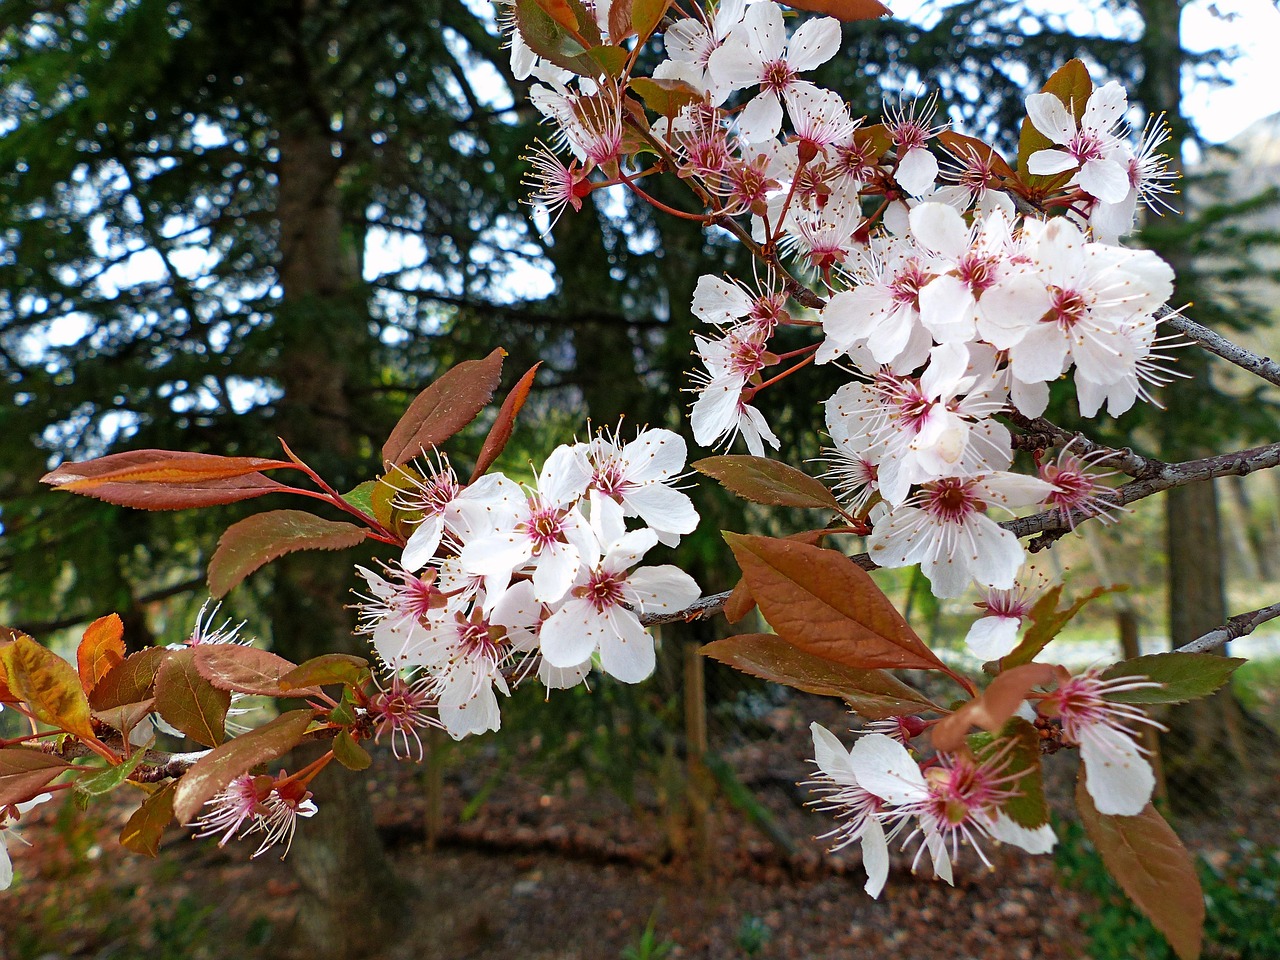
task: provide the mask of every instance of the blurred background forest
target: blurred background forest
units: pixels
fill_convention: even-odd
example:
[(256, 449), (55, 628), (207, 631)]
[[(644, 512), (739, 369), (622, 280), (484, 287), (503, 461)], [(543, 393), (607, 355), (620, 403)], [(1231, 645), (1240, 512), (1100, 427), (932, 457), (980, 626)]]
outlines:
[[(489, 0), (204, 0), (0, 0), (0, 621), (58, 646), (108, 610), (122, 614), (130, 649), (184, 639), (205, 599), (204, 567), (223, 528), (261, 505), (169, 514), (129, 511), (41, 489), (37, 479), (58, 462), (147, 447), (275, 457), (280, 436), (341, 490), (377, 474), (380, 443), (414, 394), (450, 364), (504, 347), (509, 381), (540, 359), (543, 372), (501, 466), (512, 476), (586, 424), (660, 425), (684, 432), (693, 286), (702, 273), (751, 274), (733, 243), (608, 191), (541, 237), (522, 198), (523, 155), (540, 133), (526, 84), (512, 79)], [(896, 874), (880, 906), (863, 896), (855, 862), (821, 856), (825, 817), (804, 808), (808, 721), (844, 724), (838, 705), (758, 684), (695, 655), (725, 624), (663, 628), (658, 676), (638, 688), (602, 682), (543, 701), (526, 689), (505, 706), (502, 733), (457, 745), (438, 738), (420, 769), (381, 757), (373, 779), (334, 774), (316, 782), (321, 815), (303, 825), (288, 861), (247, 864), (248, 850), (172, 839), (158, 862), (142, 862), (115, 847), (118, 818), (109, 807), (46, 811), (22, 830), (35, 846), (14, 852), (19, 878), (0, 910), (0, 957), (311, 957), (1010, 956), (1160, 957), (1163, 945), (1106, 884), (1086, 842), (1067, 825), (1054, 862), (1007, 856), (993, 877), (971, 868), (955, 891)], [(1182, 0), (1104, 0), (1081, 5), (968, 0), (917, 5), (910, 18), (846, 25), (844, 50), (819, 76), (865, 115), (919, 91), (940, 91), (939, 111), (959, 130), (1013, 144), (1026, 96), (1071, 56), (1129, 88), (1136, 121), (1163, 112), (1187, 169), (1179, 213), (1149, 223), (1136, 240), (1173, 262), (1190, 316), (1275, 356), (1280, 252), (1280, 113), (1214, 147), (1183, 113), (1183, 90), (1231, 71), (1231, 50), (1188, 51)], [(1058, 646), (1069, 665), (1170, 648), (1275, 597), (1280, 584), (1280, 473), (1183, 488), (1107, 528), (1088, 523), (1040, 561), (1078, 593), (1116, 582), (1132, 588), (1093, 603)], [(1275, 747), (1280, 730), (1280, 642), (1264, 629), (1233, 653), (1257, 658), (1237, 673), (1237, 686), (1162, 739), (1165, 798), (1202, 860), (1216, 957), (1280, 957), (1273, 920), (1280, 903)], [(1276, 398), (1188, 349), (1162, 412), (1148, 405), (1104, 426), (1098, 439), (1171, 460), (1276, 439)], [(233, 591), (219, 613), (294, 660), (329, 650), (363, 651), (351, 634), (352, 560), (351, 554), (281, 560)], [(691, 488), (704, 522), (674, 558), (709, 592), (731, 587), (735, 572), (717, 531), (790, 532), (803, 518), (733, 502), (710, 483)], [(881, 581), (926, 639), (960, 658), (969, 601), (938, 605), (921, 582), (900, 572)], [(819, 375), (783, 388), (768, 416), (794, 464), (820, 451), (815, 403), (832, 387)], [(1064, 401), (1050, 416), (1072, 427)]]

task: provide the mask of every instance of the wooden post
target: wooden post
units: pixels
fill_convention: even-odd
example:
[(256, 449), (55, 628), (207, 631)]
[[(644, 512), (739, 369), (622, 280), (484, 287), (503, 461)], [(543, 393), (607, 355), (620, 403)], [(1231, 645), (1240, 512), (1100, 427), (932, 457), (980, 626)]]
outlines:
[(708, 746), (706, 712), (704, 661), (695, 642), (684, 642), (682, 646), (686, 763), (691, 843), (695, 872), (704, 879), (710, 875), (712, 848), (710, 832), (710, 778), (705, 762)]

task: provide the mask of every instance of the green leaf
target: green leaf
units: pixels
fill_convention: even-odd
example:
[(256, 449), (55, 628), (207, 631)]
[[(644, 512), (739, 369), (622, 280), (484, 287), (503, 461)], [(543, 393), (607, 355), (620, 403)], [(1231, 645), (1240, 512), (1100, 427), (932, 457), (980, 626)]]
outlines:
[(77, 673), (70, 664), (29, 637), (20, 636), (13, 643), (0, 647), (0, 657), (9, 690), (28, 705), (38, 720), (80, 737), (93, 737), (90, 706)]
[[(465, 361), (449, 369), (422, 391), (412, 402), (383, 446), (382, 457), (385, 463), (400, 465), (421, 454), (424, 450), (439, 446), (471, 423), (490, 401), (500, 381), (504, 350), (496, 349), (484, 359)], [(517, 0), (517, 22), (527, 11), (534, 11), (557, 30), (564, 32), (533, 0)]]
[(687, 82), (675, 79), (656, 79), (645, 77), (638, 77), (631, 80), (630, 89), (640, 96), (648, 108), (664, 117), (675, 118), (686, 105), (702, 99), (701, 94)]
[(369, 673), (368, 661), (356, 656), (334, 653), (319, 656), (308, 660), (280, 678), (281, 690), (292, 691), (302, 688), (341, 683), (357, 688), (362, 686)]
[(814, 694), (843, 698), (854, 712), (870, 720), (943, 710), (922, 694), (885, 671), (857, 669), (801, 650), (779, 636), (766, 634), (745, 634), (714, 641), (702, 647), (700, 653), (750, 675)]
[(626, 50), (618, 46), (606, 45), (591, 47), (587, 55), (597, 63), (603, 72), (610, 77), (617, 78), (621, 76), (627, 60), (628, 54)]
[(356, 742), (347, 729), (342, 729), (335, 738), (332, 745), (334, 756), (344, 767), (354, 771), (359, 771), (368, 768), (372, 762), (372, 758), (366, 749)]
[(1115, 664), (1102, 673), (1103, 680), (1140, 676), (1164, 684), (1159, 688), (1145, 688), (1106, 694), (1106, 699), (1115, 702), (1133, 704), (1169, 704), (1182, 703), (1207, 696), (1217, 691), (1227, 682), (1236, 669), (1247, 661), (1241, 658), (1230, 658), (1208, 653), (1168, 653), (1142, 656)]
[[(294, 671), (297, 666), (290, 661), (266, 650), (235, 644), (201, 644), (193, 647), (196, 667), (201, 676), (218, 689), (252, 695), (276, 697), (285, 695), (287, 690), (279, 684), (282, 677)], [(312, 696), (319, 692), (315, 687), (289, 690), (287, 695), (299, 697)]]
[(1116, 585), (1100, 587), (1081, 597), (1062, 610), (1056, 609), (1063, 590), (1063, 584), (1056, 584), (1036, 601), (1028, 615), (1032, 623), (1025, 633), (1022, 641), (1014, 650), (997, 662), (1001, 671), (1030, 662), (1056, 637), (1070, 620), (1088, 603), (1104, 594), (1128, 590), (1128, 585)]
[(135, 750), (129, 758), (120, 764), (102, 770), (92, 776), (84, 777), (76, 782), (74, 789), (77, 793), (87, 797), (101, 796), (110, 793), (126, 780), (144, 759), (146, 752), (154, 742), (154, 737), (147, 746)]
[(644, 44), (661, 22), (673, 0), (633, 0), (631, 8), (631, 25), (638, 37), (638, 44)]
[(352, 506), (370, 516), (375, 516), (373, 494), (379, 483), (376, 479), (363, 482), (341, 497), (342, 499)]
[(180, 823), (187, 824), (195, 817), (204, 803), (227, 787), (233, 779), (249, 771), (255, 766), (275, 759), (292, 749), (301, 741), (313, 717), (311, 709), (287, 712), (265, 725), (226, 742), (212, 750), (188, 769), (179, 782), (174, 799), (174, 813)]
[(732, 549), (755, 600), (773, 629), (791, 644), (818, 657), (860, 669), (886, 668), (943, 669), (942, 664), (910, 627), (867, 573), (840, 552), (794, 541), (727, 533), (723, 534)]
[(41, 751), (19, 746), (0, 748), (0, 807), (27, 801), (40, 794), (49, 783), (62, 773), (73, 768), (71, 764), (61, 758)]
[(208, 581), (213, 597), (223, 597), (250, 574), (267, 563), (289, 553), (304, 550), (338, 550), (356, 546), (365, 540), (365, 529), (349, 523), (327, 520), (301, 510), (278, 510), (254, 515), (234, 524), (222, 535), (208, 568)]
[(1007, 788), (1018, 791), (1018, 795), (1001, 806), (1001, 810), (1015, 823), (1027, 829), (1036, 829), (1049, 822), (1049, 811), (1043, 787), (1040, 738), (1034, 725), (1021, 717), (1012, 717), (995, 733), (986, 732), (969, 735), (967, 742), (980, 761), (1004, 751), (1004, 774), (1017, 778)]
[(157, 854), (163, 833), (174, 816), (174, 795), (179, 781), (173, 780), (152, 793), (129, 818), (120, 835), (120, 844), (132, 852), (154, 858)]
[(165, 721), (196, 741), (207, 746), (216, 746), (225, 740), (225, 720), (231, 699), (231, 693), (216, 688), (200, 675), (195, 660), (195, 649), (174, 650), (162, 663), (156, 675), (155, 686), (156, 709)]
[(172, 651), (162, 647), (151, 647), (131, 655), (107, 673), (105, 677), (97, 683), (88, 697), (93, 710), (104, 711), (149, 699), (160, 665)]
[(1076, 789), (1076, 801), (1086, 832), (1101, 856), (1107, 869), (1136, 906), (1166, 938), (1180, 960), (1193, 960), (1200, 956), (1205, 914), (1204, 898), (1193, 860), (1174, 832), (1150, 802), (1138, 816), (1105, 815), (1098, 812), (1087, 789), (1085, 772), (1082, 766)]
[(766, 458), (744, 455), (730, 455), (702, 459), (692, 464), (693, 468), (717, 480), (733, 494), (760, 504), (838, 510), (839, 504), (835, 497), (821, 482), (782, 462)]

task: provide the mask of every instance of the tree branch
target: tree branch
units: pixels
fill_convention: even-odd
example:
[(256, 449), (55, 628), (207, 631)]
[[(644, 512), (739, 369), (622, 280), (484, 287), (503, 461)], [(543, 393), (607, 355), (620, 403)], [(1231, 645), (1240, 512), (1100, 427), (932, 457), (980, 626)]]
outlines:
[(1199, 653), (1213, 650), (1229, 642), (1250, 634), (1260, 625), (1280, 616), (1280, 602), (1269, 606), (1232, 616), (1226, 623), (1194, 640), (1175, 649), (1176, 653)]
[(1202, 348), (1274, 385), (1280, 386), (1280, 364), (1267, 357), (1262, 357), (1245, 348), (1238, 345), (1200, 324), (1164, 306), (1157, 311), (1156, 316), (1166, 324), (1199, 344)]

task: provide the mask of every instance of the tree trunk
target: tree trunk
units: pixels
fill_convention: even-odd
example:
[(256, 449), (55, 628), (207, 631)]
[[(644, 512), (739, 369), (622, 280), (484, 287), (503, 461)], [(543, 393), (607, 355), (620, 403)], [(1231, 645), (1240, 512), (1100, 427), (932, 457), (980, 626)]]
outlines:
[[(359, 445), (348, 385), (369, 349), (366, 311), (352, 252), (345, 249), (336, 186), (341, 163), (333, 157), (327, 131), (303, 129), (282, 132), (280, 139), (278, 218), (280, 234), (280, 277), (285, 299), (276, 321), (281, 345), (276, 375), (285, 395), (277, 407), (281, 433), (296, 453), (336, 484), (351, 484)], [(381, 947), (405, 918), (404, 899), (377, 836), (364, 779), (332, 763), (312, 784), (319, 813), (299, 828), (290, 859), (302, 891), (294, 929), (286, 934), (290, 953), (311, 960), (344, 960), (367, 955)], [(345, 603), (352, 586), (351, 558), (323, 553), (291, 555), (278, 563), (270, 605), (275, 650), (296, 662), (329, 651), (365, 652), (352, 636), (354, 624)], [(318, 756), (317, 750), (298, 750), (290, 761), (294, 770)]]

